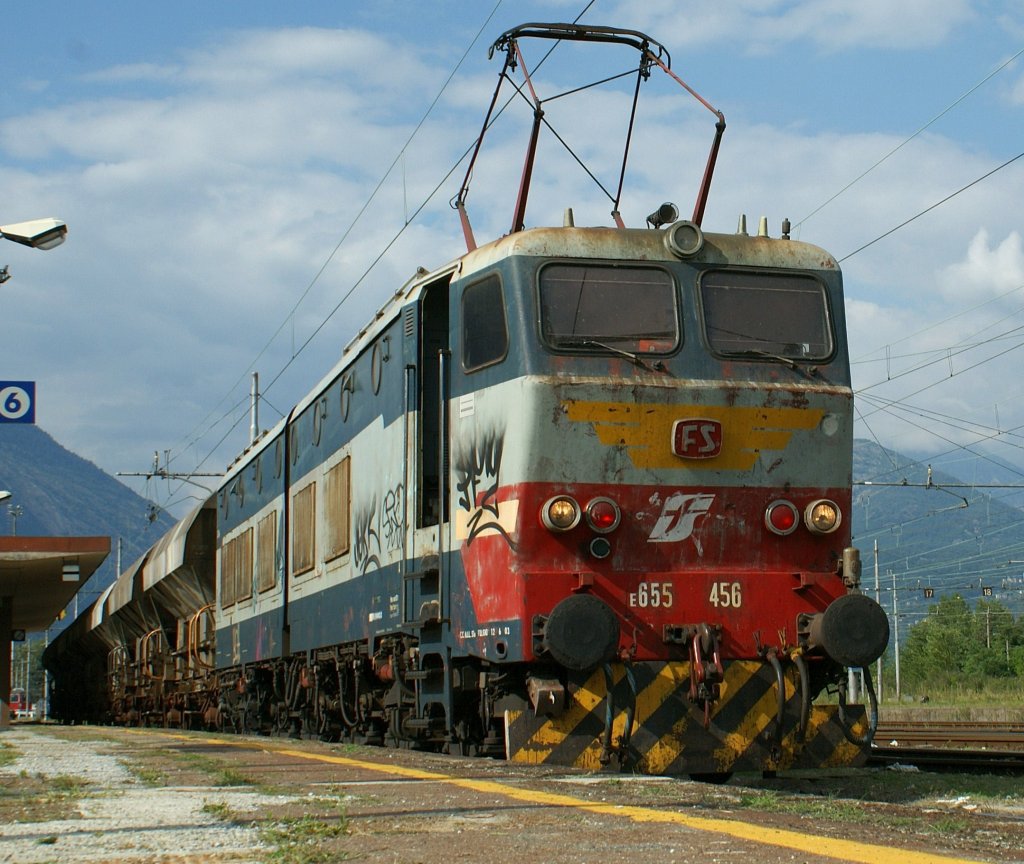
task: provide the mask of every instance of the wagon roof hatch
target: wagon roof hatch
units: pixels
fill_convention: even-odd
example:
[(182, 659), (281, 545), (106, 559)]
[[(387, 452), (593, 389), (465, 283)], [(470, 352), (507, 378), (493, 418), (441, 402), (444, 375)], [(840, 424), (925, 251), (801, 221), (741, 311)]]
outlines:
[[(557, 23), (527, 23), (511, 29), (502, 34), (490, 48), (490, 57), (497, 51), (505, 52), (505, 61), (480, 133), (476, 141), (463, 183), (452, 205), (459, 213), (468, 250), (473, 251), (476, 246), (466, 207), (470, 181), (486, 133), (493, 121), (517, 95), (533, 106), (533, 122), (520, 182), (511, 229), (511, 234), (523, 230), (527, 203), (541, 125), (547, 128), (612, 202), (611, 214), (618, 228), (624, 227), (619, 208), (641, 83), (650, 78), (652, 68), (657, 67), (679, 84), (717, 118), (714, 136), (692, 217), (694, 224), (701, 224), (722, 136), (726, 125), (724, 115), (710, 104), (671, 70), (671, 58), (664, 46), (642, 32), (617, 28)], [(553, 100), (632, 75), (636, 77), (616, 189), (613, 194), (597, 178), (550, 123), (545, 115), (544, 106)], [(636, 48), (640, 55), (637, 67), (543, 99), (539, 97), (519, 44), (522, 38), (537, 38), (549, 40), (620, 44)], [(517, 92), (494, 114), (502, 86), (507, 79)], [(521, 69), (524, 81), (516, 84), (511, 77), (517, 68)], [(549, 55), (549, 51), (533, 68), (534, 73)]]

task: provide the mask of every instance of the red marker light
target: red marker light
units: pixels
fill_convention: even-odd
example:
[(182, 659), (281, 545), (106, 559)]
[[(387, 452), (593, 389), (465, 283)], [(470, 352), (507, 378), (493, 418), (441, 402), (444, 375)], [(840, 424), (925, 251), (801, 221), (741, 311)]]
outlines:
[(771, 503), (765, 511), (765, 526), (774, 533), (783, 536), (790, 534), (795, 530), (799, 522), (799, 514), (795, 506), (788, 501), (780, 500)]
[(599, 533), (609, 533), (619, 526), (621, 518), (621, 512), (616, 503), (610, 499), (601, 497), (591, 500), (588, 504), (586, 510), (587, 521), (592, 530)]

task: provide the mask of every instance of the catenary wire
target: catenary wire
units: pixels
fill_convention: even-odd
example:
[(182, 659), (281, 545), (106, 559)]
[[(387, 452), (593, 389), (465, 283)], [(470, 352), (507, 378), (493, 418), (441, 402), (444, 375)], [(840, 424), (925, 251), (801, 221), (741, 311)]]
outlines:
[(906, 220), (842, 257), (838, 259), (839, 264), (845, 261), (906, 226), (922, 216), (941, 206), (960, 194), (1012, 164), (1024, 156), (1023, 151), (937, 202), (933, 204)]
[[(236, 411), (240, 403), (236, 403), (211, 423), (211, 419), (234, 391), (242, 384), (255, 368), (257, 364), (295, 315), (300, 306), (320, 279), (345, 242), (368, 209), (420, 130), (500, 7), (504, 0), (497, 1), (430, 104), (362, 206), (325, 259), (304, 290), (280, 324), (244, 371), (196, 428), (204, 427), (210, 421), (209, 426), (200, 433), (193, 432), (185, 438), (191, 439), (179, 446), (183, 450), (206, 435), (215, 426)], [(228, 434), (239, 424), (237, 420), (229, 429)], [(299, 354), (301, 350), (292, 354), (292, 361)], [(226, 440), (222, 438), (215, 446), (219, 446)], [(200, 467), (207, 459), (203, 459), (196, 467)]]
[[(466, 157), (470, 148), (468, 148), (421, 204), (369, 266), (299, 348), (293, 352), (289, 359), (271, 380), (267, 390), (278, 380), (335, 314), (398, 239), (405, 230), (430, 201)], [(210, 423), (202, 433), (193, 433), (190, 437), (190, 441), (182, 445), (182, 449), (193, 445), (215, 427), (231, 416), (247, 401), (247, 397), (238, 400), (226, 411), (221, 413), (219, 419)], [(287, 323), (298, 306), (298, 302), (253, 362), (233, 385), (232, 390), (239, 386)], [(240, 414), (235, 420), (213, 448), (209, 449), (193, 470), (201, 468), (205, 463), (245, 418)], [(503, 1), (499, 0), (444, 85), (442, 93), (464, 60)], [(306, 295), (344, 242), (355, 223), (354, 221), (337, 244), (302, 296)], [(371, 195), (371, 200), (399, 159), (426, 118), (425, 114), (405, 145)], [(597, 0), (590, 0), (575, 18), (574, 23), (579, 21), (594, 4)], [(556, 42), (538, 64), (538, 68), (550, 55), (558, 43)], [(369, 206), (369, 199), (357, 215), (356, 221)], [(427, 115), (434, 108), (441, 94), (439, 93), (428, 110)], [(213, 409), (201, 425), (205, 424), (217, 409)], [(217, 405), (222, 405), (228, 396), (224, 396)]]
[(881, 165), (897, 152), (921, 134), (936, 122), (948, 113), (1000, 72), (1011, 64), (1024, 53), (1024, 49), (1021, 49), (1000, 65), (916, 131), (887, 153), (867, 169), (813, 210), (806, 216), (796, 222), (792, 228), (798, 229), (815, 215), (846, 192), (853, 186)]

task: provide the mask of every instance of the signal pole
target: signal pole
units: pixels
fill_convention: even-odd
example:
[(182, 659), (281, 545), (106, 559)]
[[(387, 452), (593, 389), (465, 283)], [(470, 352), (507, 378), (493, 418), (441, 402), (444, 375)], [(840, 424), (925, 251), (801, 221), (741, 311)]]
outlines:
[[(877, 538), (874, 542), (874, 566), (876, 601), (880, 605), (879, 554)], [(878, 697), (879, 701), (883, 701), (883, 674), (882, 657), (879, 656), (876, 669), (877, 689)]]
[(897, 594), (896, 575), (895, 571), (891, 571), (893, 579), (893, 619), (895, 646), (895, 697), (898, 705), (901, 699), (900, 664), (899, 635)]

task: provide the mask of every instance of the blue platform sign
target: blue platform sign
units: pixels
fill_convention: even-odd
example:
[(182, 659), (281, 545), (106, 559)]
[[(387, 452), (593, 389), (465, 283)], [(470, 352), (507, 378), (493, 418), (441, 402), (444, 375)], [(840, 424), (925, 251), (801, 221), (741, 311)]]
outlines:
[(35, 424), (35, 381), (0, 381), (0, 424), (7, 423), (16, 423)]

